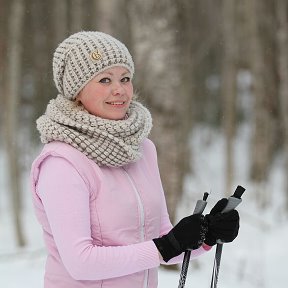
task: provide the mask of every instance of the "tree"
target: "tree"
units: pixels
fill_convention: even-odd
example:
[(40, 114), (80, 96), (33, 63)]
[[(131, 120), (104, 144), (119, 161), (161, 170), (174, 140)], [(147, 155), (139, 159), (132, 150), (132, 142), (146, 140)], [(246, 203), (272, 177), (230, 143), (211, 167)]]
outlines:
[(187, 155), (189, 134), (185, 128), (190, 118), (189, 104), (186, 100), (192, 95), (184, 95), (182, 88), (182, 82), (179, 61), (179, 55), (184, 52), (180, 50), (177, 41), (178, 25), (176, 17), (177, 11), (175, 1), (150, 1), (132, 1), (131, 16), (133, 25), (132, 28), (136, 67), (137, 71), (136, 76), (136, 86), (139, 90), (142, 97), (152, 113), (154, 125), (151, 136), (155, 143), (158, 151), (158, 160), (169, 212), (172, 222), (175, 220), (177, 205), (181, 197), (183, 189), (184, 176), (187, 172), (187, 162), (189, 158)]
[(73, 0), (72, 2), (71, 0), (70, 6), (68, 10), (69, 11), (71, 12), (71, 22), (70, 29), (72, 33), (78, 32), (82, 30), (83, 30), (84, 22), (84, 9), (85, 5), (84, 1), (80, 0)]
[[(278, 32), (277, 36), (278, 50), (278, 71), (280, 80), (279, 87), (279, 92), (280, 104), (281, 110), (280, 110), (282, 122), (283, 140), (283, 151), (285, 162), (285, 174), (288, 175), (288, 112), (287, 114), (288, 108), (288, 49), (288, 12), (287, 14), (288, 5), (286, 0), (280, 0), (276, 2), (276, 7), (278, 22)], [(286, 208), (288, 211), (288, 182), (286, 176)]]
[(68, 32), (68, 10), (69, 4), (68, 6), (67, 0), (57, 1), (59, 0), (54, 0), (52, 4), (52, 15), (53, 20), (51, 24), (55, 43), (60, 43), (67, 34)]
[(225, 21), (223, 21), (223, 40), (222, 73), (222, 106), (223, 120), (222, 125), (223, 125), (226, 144), (225, 151), (226, 161), (226, 169), (225, 173), (226, 177), (226, 194), (227, 196), (231, 194), (234, 175), (234, 142), (236, 119), (236, 108), (235, 110), (236, 102), (236, 84), (237, 62), (237, 52), (236, 23), (236, 4), (234, 0), (223, 0), (223, 7), (222, 16)]
[[(7, 28), (7, 14), (8, 16), (7, 9), (6, 0), (0, 0), (0, 8), (1, 6), (0, 13), (0, 100), (3, 105), (1, 105), (0, 110), (0, 135), (2, 132), (2, 127), (4, 110), (3, 107), (5, 107), (4, 86), (5, 80), (4, 82), (5, 64), (5, 58), (4, 56), (6, 52), (6, 37), (5, 39)], [(3, 144), (0, 139), (0, 144), (4, 145)]]
[[(121, 41), (127, 46), (130, 51), (132, 47), (131, 38), (131, 30), (132, 24), (131, 26), (130, 12), (129, 14), (130, 8), (130, 0), (112, 0), (108, 1), (102, 0), (94, 0), (95, 9), (96, 15), (95, 26), (98, 30), (112, 35)], [(121, 18), (118, 16), (121, 15)]]
[(18, 135), (18, 113), (19, 115), (18, 107), (20, 90), (21, 76), (22, 35), (22, 31), (24, 16), (25, 2), (21, 0), (12, 0), (11, 5), (10, 16), (8, 22), (7, 58), (6, 79), (5, 78), (6, 88), (5, 94), (7, 99), (6, 112), (4, 120), (5, 122), (5, 138), (9, 184), (9, 193), (11, 193), (12, 210), (13, 212), (14, 224), (18, 246), (25, 246), (25, 241), (21, 224), (21, 187), (20, 189), (21, 176), (19, 164), (19, 160), (21, 154)]
[[(254, 102), (253, 113), (254, 117), (253, 122), (253, 134), (251, 154), (251, 178), (258, 183), (265, 183), (268, 178), (272, 160), (273, 151), (274, 133), (273, 131), (274, 127), (273, 108), (274, 103), (273, 94), (271, 91), (274, 76), (272, 67), (265, 54), (265, 48), (267, 44), (265, 37), (268, 33), (267, 28), (264, 24), (264, 19), (267, 21), (271, 12), (264, 9), (265, 6), (263, 2), (258, 0), (246, 0), (246, 7), (247, 19), (249, 22), (249, 40), (250, 46), (249, 57), (253, 79), (253, 86)], [(260, 199), (263, 206), (267, 201), (267, 195), (265, 190), (261, 188), (261, 194), (258, 199)], [(269, 87), (267, 83), (269, 77)], [(270, 73), (268, 78), (267, 73)]]

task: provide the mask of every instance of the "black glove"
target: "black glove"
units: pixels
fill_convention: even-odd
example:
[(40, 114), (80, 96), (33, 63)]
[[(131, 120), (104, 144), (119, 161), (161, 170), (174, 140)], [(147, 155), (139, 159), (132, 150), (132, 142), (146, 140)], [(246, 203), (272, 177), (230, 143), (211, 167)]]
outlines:
[(223, 242), (231, 242), (237, 237), (239, 229), (239, 216), (238, 211), (234, 209), (228, 212), (222, 213), (221, 212), (226, 206), (228, 202), (228, 199), (224, 198), (217, 202), (215, 206), (211, 209), (210, 213), (205, 216), (205, 221), (207, 222), (208, 230), (206, 234), (204, 242), (208, 245), (211, 246), (215, 245), (217, 240), (219, 239)]
[(206, 232), (205, 226), (204, 215), (194, 214), (184, 218), (167, 234), (159, 238), (153, 239), (156, 246), (162, 256), (164, 261), (167, 262), (172, 258), (179, 255), (183, 252), (188, 249), (195, 249), (199, 248), (202, 244), (204, 240)]

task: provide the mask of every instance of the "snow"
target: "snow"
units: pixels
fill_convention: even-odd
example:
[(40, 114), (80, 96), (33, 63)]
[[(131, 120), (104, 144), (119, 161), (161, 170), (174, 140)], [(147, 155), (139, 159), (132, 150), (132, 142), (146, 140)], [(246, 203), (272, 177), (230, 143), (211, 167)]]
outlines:
[[(247, 190), (243, 196), (243, 202), (239, 207), (241, 218), (241, 225), (239, 237), (232, 243), (224, 244), (218, 286), (222, 288), (258, 288), (283, 288), (287, 287), (288, 279), (287, 267), (288, 251), (286, 246), (288, 242), (288, 223), (284, 205), (284, 186), (283, 157), (279, 156), (274, 165), (267, 183), (257, 185), (248, 181), (249, 161), (249, 145), (250, 130), (248, 125), (239, 127), (235, 144), (235, 186), (240, 185), (244, 186)], [(28, 170), (23, 179), (25, 202), (23, 213), (23, 219), (28, 245), (22, 249), (16, 247), (7, 190), (7, 184), (5, 180), (5, 158), (0, 156), (0, 280), (0, 287), (10, 288), (23, 287), (35, 288), (43, 287), (43, 277), (45, 261), (45, 251), (42, 240), (42, 232), (34, 216), (28, 186)], [(180, 218), (192, 212), (196, 201), (206, 191), (210, 192), (209, 203), (206, 212), (223, 194), (224, 184), (224, 142), (220, 132), (203, 126), (197, 126), (193, 131), (191, 138), (191, 145), (194, 151), (192, 161), (194, 169), (185, 182), (185, 193), (179, 207), (179, 213), (176, 217)], [(210, 285), (215, 248), (209, 252), (192, 262), (191, 262), (186, 283), (186, 287), (208, 288)], [(159, 271), (159, 288), (173, 288), (178, 287), (179, 271), (166, 270), (161, 267)], [(269, 205), (262, 209), (257, 200), (259, 192), (267, 192)]]

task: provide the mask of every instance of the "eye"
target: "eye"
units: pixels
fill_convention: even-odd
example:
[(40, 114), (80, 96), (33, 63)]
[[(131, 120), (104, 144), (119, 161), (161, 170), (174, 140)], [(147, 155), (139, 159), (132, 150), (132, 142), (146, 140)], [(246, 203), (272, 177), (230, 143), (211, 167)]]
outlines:
[(121, 82), (126, 83), (131, 81), (131, 78), (129, 77), (125, 77), (121, 79)]
[(105, 77), (101, 79), (98, 81), (101, 83), (107, 84), (105, 83), (110, 83), (111, 81), (109, 78)]

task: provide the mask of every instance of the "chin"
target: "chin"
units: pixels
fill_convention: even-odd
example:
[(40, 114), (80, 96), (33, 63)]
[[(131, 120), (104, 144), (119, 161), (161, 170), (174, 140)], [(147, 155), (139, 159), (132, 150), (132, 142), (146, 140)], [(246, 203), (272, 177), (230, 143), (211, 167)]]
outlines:
[(105, 119), (112, 120), (124, 120), (126, 116), (126, 112), (124, 115), (112, 115), (114, 116), (110, 115), (111, 116), (107, 115), (106, 117), (102, 117)]
[(113, 118), (112, 120), (125, 120), (125, 114), (124, 116), (118, 117)]

